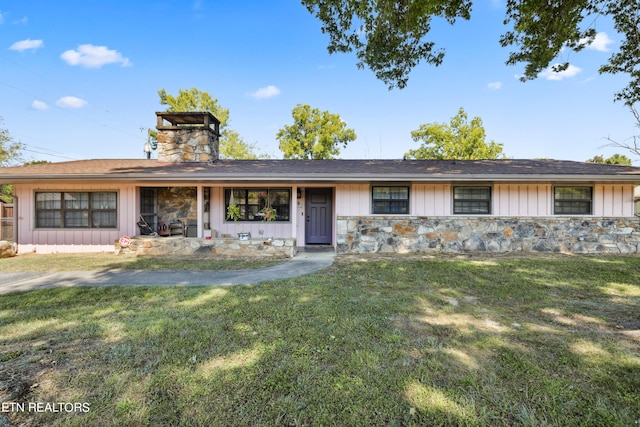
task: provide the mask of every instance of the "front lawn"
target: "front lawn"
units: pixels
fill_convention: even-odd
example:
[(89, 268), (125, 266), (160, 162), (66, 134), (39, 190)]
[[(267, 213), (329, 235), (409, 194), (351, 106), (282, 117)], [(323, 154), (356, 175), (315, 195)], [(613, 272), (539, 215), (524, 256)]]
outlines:
[[(0, 397), (3, 413), (12, 423), (28, 425), (219, 425), (228, 426), (321, 425), (360, 426), (385, 425), (578, 425), (637, 426), (640, 418), (640, 257), (426, 257), (422, 258), (338, 257), (332, 268), (306, 277), (251, 286), (148, 288), (133, 287), (49, 289), (0, 297)], [(15, 404), (42, 402), (41, 411), (23, 411)], [(57, 412), (47, 411), (45, 403), (63, 403)]]

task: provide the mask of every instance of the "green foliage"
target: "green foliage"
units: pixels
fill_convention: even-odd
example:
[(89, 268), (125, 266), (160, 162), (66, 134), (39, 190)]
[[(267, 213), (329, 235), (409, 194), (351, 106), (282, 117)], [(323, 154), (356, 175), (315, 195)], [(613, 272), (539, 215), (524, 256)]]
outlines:
[(406, 152), (404, 158), (419, 159), (496, 159), (505, 157), (502, 153), (502, 144), (498, 144), (492, 141), (488, 143), (484, 142), (486, 137), (481, 118), (475, 116), (469, 124), (467, 113), (461, 107), (458, 114), (452, 118), (450, 124), (444, 123), (429, 123), (420, 125), (419, 129), (410, 132), (414, 141), (422, 141), (422, 145), (417, 149)]
[[(366, 66), (390, 88), (406, 86), (410, 71), (422, 61), (437, 66), (443, 62), (444, 50), (436, 48), (434, 43), (426, 39), (434, 18), (445, 19), (451, 26), (459, 19), (470, 20), (473, 0), (435, 0), (413, 1), (378, 0), (302, 0), (302, 4), (322, 23), (322, 32), (329, 35), (328, 52), (355, 52), (358, 58), (358, 68)], [(498, 40), (503, 47), (516, 47), (506, 62), (510, 65), (524, 63), (525, 69), (522, 80), (534, 79), (560, 55), (563, 49), (581, 50), (595, 39), (596, 16), (608, 16), (622, 38), (620, 47), (600, 69), (601, 73), (628, 73), (631, 79), (627, 87), (615, 94), (615, 98), (631, 106), (640, 99), (640, 44), (638, 40), (639, 17), (637, 0), (571, 0), (565, 1), (507, 0), (504, 24), (510, 27)], [(568, 63), (553, 66), (558, 72), (567, 68)]]
[(227, 208), (227, 214), (226, 216), (227, 220), (232, 220), (236, 222), (240, 219), (241, 215), (241, 214), (240, 210), (238, 206), (234, 204), (230, 204)]
[[(8, 130), (0, 128), (0, 166), (7, 166), (14, 162), (19, 161), (21, 157), (21, 151), (24, 147), (23, 143), (16, 142), (10, 134)], [(1, 125), (4, 119), (0, 116), (0, 123)]]
[(269, 158), (269, 154), (262, 153), (258, 154), (256, 150), (255, 144), (246, 143), (240, 135), (235, 130), (227, 129), (224, 134), (219, 149), (219, 153), (221, 158), (225, 159), (252, 160)]
[[(246, 143), (238, 133), (229, 127), (229, 110), (223, 107), (219, 104), (218, 100), (213, 98), (208, 92), (202, 91), (195, 87), (191, 89), (179, 89), (177, 97), (167, 93), (165, 89), (159, 90), (160, 104), (169, 106), (167, 111), (186, 112), (207, 111), (214, 115), (220, 122), (220, 130), (221, 134), (219, 150), (221, 158), (249, 160), (269, 157), (266, 155), (258, 155), (255, 151), (255, 146), (251, 144)], [(157, 143), (157, 133), (152, 130), (151, 135), (152, 143)]]
[(266, 221), (275, 221), (277, 217), (277, 212), (275, 208), (270, 207), (266, 207), (262, 209), (263, 217), (263, 222)]
[(160, 98), (160, 104), (170, 106), (166, 111), (183, 112), (188, 112), (207, 111), (214, 115), (221, 122), (221, 128), (227, 126), (229, 118), (229, 110), (224, 108), (219, 104), (217, 99), (212, 98), (209, 92), (201, 91), (195, 87), (189, 90), (183, 89), (179, 89), (177, 97), (167, 93), (165, 89), (158, 90), (158, 94)]
[(443, 18), (452, 25), (457, 18), (470, 19), (471, 2), (462, 0), (439, 0), (400, 2), (391, 0), (302, 0), (303, 5), (322, 22), (322, 32), (328, 34), (330, 40), (328, 48), (329, 53), (355, 51), (359, 61), (357, 65), (360, 69), (366, 65), (390, 88), (405, 88), (410, 72), (421, 60), (438, 67), (444, 58), (444, 50), (435, 48), (435, 43), (422, 40), (430, 32), (432, 17)]
[(587, 162), (593, 163), (608, 164), (612, 164), (630, 166), (632, 165), (632, 161), (627, 156), (616, 153), (609, 157), (605, 159), (602, 155), (597, 155), (592, 158), (587, 160)]
[(298, 104), (292, 111), (294, 123), (281, 129), (277, 134), (280, 149), (284, 154), (284, 159), (334, 159), (340, 154), (340, 145), (345, 148), (349, 142), (356, 139), (356, 134), (354, 130), (346, 127), (346, 123), (342, 121), (339, 115), (313, 108), (308, 105)]

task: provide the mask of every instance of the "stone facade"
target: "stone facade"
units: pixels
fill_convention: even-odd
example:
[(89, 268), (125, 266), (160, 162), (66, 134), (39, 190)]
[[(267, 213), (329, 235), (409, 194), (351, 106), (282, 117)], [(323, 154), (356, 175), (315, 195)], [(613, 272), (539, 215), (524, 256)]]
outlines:
[(214, 133), (208, 128), (192, 128), (187, 127), (176, 129), (164, 129), (158, 132), (158, 158), (160, 161), (173, 162), (206, 162), (218, 159), (218, 140)]
[(242, 240), (231, 238), (217, 238), (211, 239), (176, 237), (153, 237), (137, 236), (132, 238), (127, 247), (122, 247), (119, 240), (114, 242), (115, 253), (119, 255), (140, 256), (187, 256), (191, 255), (204, 256), (241, 257), (258, 257), (291, 258), (297, 253), (296, 240), (292, 238), (286, 239), (254, 239)]
[(546, 217), (526, 218), (504, 217), (413, 217), (365, 216), (359, 217), (337, 217), (337, 253), (402, 253), (421, 252), (466, 253), (550, 252), (584, 254), (596, 253), (629, 254), (640, 254), (640, 218), (574, 218)]
[(186, 224), (187, 220), (195, 220), (197, 217), (197, 189), (194, 187), (173, 187), (165, 188), (163, 187), (158, 189), (158, 193), (157, 197), (158, 203), (158, 216), (161, 221), (166, 221), (179, 220)]

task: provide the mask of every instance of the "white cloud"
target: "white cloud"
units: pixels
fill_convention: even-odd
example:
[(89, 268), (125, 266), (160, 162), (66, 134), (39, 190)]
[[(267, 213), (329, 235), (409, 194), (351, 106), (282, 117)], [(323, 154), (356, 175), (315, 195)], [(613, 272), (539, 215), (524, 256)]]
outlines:
[(249, 94), (249, 96), (253, 97), (257, 99), (261, 99), (273, 97), (278, 95), (281, 93), (280, 89), (273, 85), (269, 85), (267, 86), (259, 89), (255, 92)]
[(128, 66), (132, 65), (128, 59), (123, 57), (118, 51), (108, 49), (106, 46), (97, 46), (89, 44), (84, 44), (79, 46), (77, 50), (66, 50), (61, 56), (62, 59), (70, 65), (80, 65), (89, 68), (99, 68), (106, 64), (119, 63), (123, 66)]
[(491, 82), (487, 84), (488, 88), (493, 90), (497, 90), (501, 89), (502, 85), (502, 82)]
[(27, 39), (20, 41), (16, 42), (9, 47), (10, 50), (21, 51), (32, 49), (37, 49), (43, 47), (43, 40), (35, 40)]
[(72, 96), (65, 96), (56, 101), (56, 106), (63, 108), (81, 108), (87, 105), (87, 101), (83, 100), (83, 99)]
[(0, 13), (0, 24), (3, 24), (4, 22), (4, 16), (1, 10)]
[(48, 106), (45, 102), (37, 100), (34, 100), (31, 105), (32, 108), (36, 110), (45, 110), (49, 107)]
[(594, 41), (586, 48), (592, 49), (603, 52), (609, 51), (608, 46), (614, 42), (606, 33), (602, 32), (596, 34)]
[[(582, 71), (582, 69), (570, 64), (566, 70), (560, 72), (556, 72), (553, 70), (553, 66), (551, 67), (540, 73), (540, 76), (548, 80), (554, 80), (558, 81), (567, 78), (575, 76)], [(561, 64), (555, 64), (555, 66)]]

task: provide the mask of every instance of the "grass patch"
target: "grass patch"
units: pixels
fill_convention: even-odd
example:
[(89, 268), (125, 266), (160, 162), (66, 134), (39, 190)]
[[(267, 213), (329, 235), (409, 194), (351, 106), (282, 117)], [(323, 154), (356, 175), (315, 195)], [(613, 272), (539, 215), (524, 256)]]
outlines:
[(137, 269), (150, 270), (208, 270), (212, 271), (250, 269), (272, 266), (284, 262), (282, 259), (259, 259), (255, 258), (237, 259), (230, 259), (217, 257), (183, 256), (159, 256), (135, 257), (119, 256), (113, 253), (106, 253), (72, 254), (21, 254), (15, 257), (7, 258), (0, 258), (0, 271), (11, 272), (50, 272), (92, 270), (107, 270), (120, 269), (133, 270)]
[(8, 413), (12, 423), (30, 425), (433, 425), (637, 425), (640, 419), (640, 331), (621, 326), (640, 322), (640, 257), (558, 257), (520, 258), (421, 258), (339, 257), (333, 267), (310, 276), (252, 286), (143, 288), (135, 287), (49, 289), (3, 296), (0, 300), (0, 345), (5, 356), (0, 367), (0, 400), (16, 402), (89, 402), (89, 413)]

